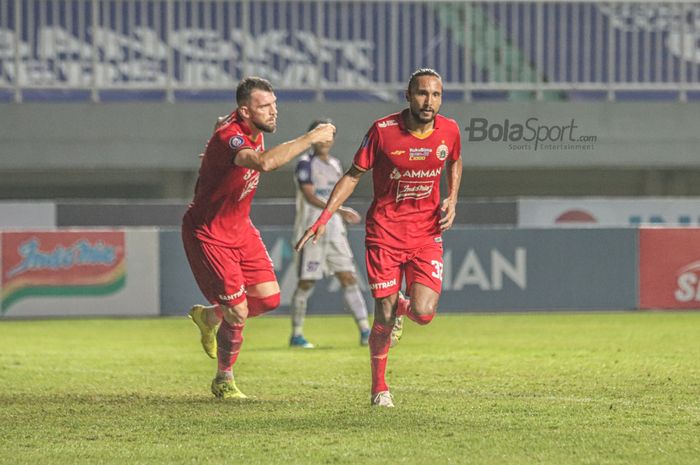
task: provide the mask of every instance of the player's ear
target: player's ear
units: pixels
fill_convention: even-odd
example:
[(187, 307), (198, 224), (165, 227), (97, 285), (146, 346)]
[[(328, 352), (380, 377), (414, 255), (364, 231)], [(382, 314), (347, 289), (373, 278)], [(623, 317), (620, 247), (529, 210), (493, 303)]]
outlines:
[(241, 116), (247, 119), (248, 118), (252, 117), (251, 116), (250, 108), (246, 105), (241, 105), (243, 106), (239, 106), (238, 110)]
[(410, 90), (406, 90), (405, 93), (405, 97), (406, 101), (409, 101), (410, 103)]

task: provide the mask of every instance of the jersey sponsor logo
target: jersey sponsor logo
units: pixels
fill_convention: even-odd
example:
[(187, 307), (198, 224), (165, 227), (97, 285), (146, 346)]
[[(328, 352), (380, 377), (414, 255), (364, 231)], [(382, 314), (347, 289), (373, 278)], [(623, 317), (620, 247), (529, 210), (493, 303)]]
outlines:
[(391, 152), (390, 151), (390, 155), (398, 156), (404, 154), (405, 152), (405, 150), (395, 150)]
[(434, 182), (432, 181), (399, 181), (397, 189), (396, 201), (397, 203), (407, 199), (422, 199), (430, 196), (433, 188)]
[(227, 301), (227, 302), (232, 301), (233, 301), (239, 298), (244, 294), (245, 290), (245, 289), (244, 285), (241, 285), (240, 290), (232, 294), (221, 294), (218, 296), (220, 300)]
[(397, 279), (395, 278), (389, 281), (376, 283), (371, 283), (369, 286), (370, 290), (385, 289), (395, 286), (397, 283)]
[(387, 121), (382, 121), (377, 124), (378, 127), (381, 128), (385, 128), (398, 125), (398, 122), (395, 120), (385, 120)]
[(238, 200), (240, 201), (242, 200), (253, 191), (256, 189), (259, 183), (259, 172), (251, 169), (247, 169), (243, 177), (246, 182), (245, 186)]
[(426, 159), (432, 153), (432, 149), (428, 148), (409, 148), (409, 161), (421, 161)]
[(242, 146), (244, 142), (243, 136), (237, 135), (232, 137), (229, 140), (229, 145), (232, 149), (236, 149)]
[(445, 144), (443, 140), (441, 144), (441, 145), (437, 147), (436, 152), (437, 158), (442, 161), (444, 161), (447, 157), (449, 152), (448, 148)]
[(440, 175), (442, 168), (437, 168), (430, 170), (421, 170), (411, 169), (401, 172), (395, 167), (389, 176), (391, 180), (398, 180), (402, 178), (430, 178), (435, 177)]

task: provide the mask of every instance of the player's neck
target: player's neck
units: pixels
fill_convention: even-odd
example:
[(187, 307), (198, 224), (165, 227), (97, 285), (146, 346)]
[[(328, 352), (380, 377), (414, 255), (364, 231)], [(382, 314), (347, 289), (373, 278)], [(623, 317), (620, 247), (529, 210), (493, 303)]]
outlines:
[(314, 156), (321, 159), (321, 160), (326, 161), (330, 158), (330, 151), (314, 151)]

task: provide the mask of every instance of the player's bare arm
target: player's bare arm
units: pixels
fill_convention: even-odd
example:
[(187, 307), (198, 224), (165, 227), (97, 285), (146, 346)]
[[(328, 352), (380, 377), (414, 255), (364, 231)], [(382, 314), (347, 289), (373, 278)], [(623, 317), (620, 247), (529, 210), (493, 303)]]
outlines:
[[(313, 206), (319, 208), (325, 208), (326, 202), (315, 195), (313, 184), (302, 184), (300, 187), (302, 194), (307, 202)], [(338, 212), (346, 223), (353, 224), (358, 224), (361, 220), (361, 216), (357, 211), (349, 207), (341, 206), (338, 210)]]
[[(361, 177), (366, 172), (353, 164), (351, 167), (336, 184), (327, 202), (324, 207), (324, 212), (331, 216), (335, 213), (354, 191)], [(302, 238), (298, 242), (295, 247), (295, 251), (300, 251), (308, 240), (312, 238), (314, 243), (325, 233), (325, 224), (318, 224), (318, 220), (317, 223), (307, 230)]]
[(461, 180), (462, 170), (462, 160), (460, 158), (455, 161), (447, 161), (447, 173), (448, 195), (442, 202), (441, 209), (443, 216), (439, 222), (441, 231), (448, 230), (453, 224), (456, 212), (456, 207)]
[(333, 140), (335, 132), (335, 127), (331, 124), (324, 123), (303, 135), (274, 147), (263, 152), (258, 152), (251, 149), (242, 149), (236, 155), (234, 161), (236, 165), (241, 166), (263, 172), (267, 172), (272, 171), (282, 166), (311, 147), (311, 145), (318, 143), (327, 143)]

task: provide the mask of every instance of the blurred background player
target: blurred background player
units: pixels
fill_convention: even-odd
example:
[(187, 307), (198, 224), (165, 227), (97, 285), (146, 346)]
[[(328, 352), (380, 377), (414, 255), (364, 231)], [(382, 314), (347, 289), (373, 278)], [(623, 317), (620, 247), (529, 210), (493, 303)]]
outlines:
[(183, 217), (182, 238), (187, 258), (199, 288), (212, 306), (195, 305), (188, 315), (200, 329), (203, 348), (207, 354), (218, 361), (217, 373), (211, 385), (212, 394), (220, 398), (246, 398), (236, 385), (231, 371), (243, 343), (242, 331), (247, 318), (256, 316), (276, 308), (280, 301), (280, 289), (273, 270), (273, 264), (258, 232), (249, 217), (252, 200), (258, 185), (260, 173), (275, 170), (316, 144), (332, 142), (335, 129), (331, 124), (322, 124), (306, 134), (267, 150), (265, 149), (263, 133), (275, 132), (277, 121), (276, 99), (272, 86), (267, 80), (256, 77), (247, 77), (240, 82), (236, 91), (237, 108), (224, 121), (219, 121), (202, 157), (193, 201)]
[[(318, 219), (299, 241), (296, 248), (300, 250), (311, 237), (315, 243), (325, 233), (326, 225), (334, 213), (349, 197), (366, 171), (372, 169), (374, 198), (366, 217), (366, 260), (369, 286), (375, 299), (375, 315), (369, 341), (372, 379), (371, 400), (373, 406), (394, 407), (393, 398), (386, 382), (385, 375), (392, 330), (397, 316), (405, 315), (420, 325), (428, 324), (435, 315), (442, 285), (443, 271), (441, 232), (452, 226), (462, 173), (460, 130), (456, 122), (438, 114), (442, 100), (442, 79), (436, 71), (424, 67), (411, 74), (405, 95), (409, 105), (407, 109), (377, 120), (370, 128), (354, 158), (353, 165), (335, 186), (325, 207)], [(440, 205), (440, 175), (446, 165), (448, 194)], [(399, 293), (404, 278), (411, 299), (406, 299)]]
[[(303, 334), (303, 326), (307, 308), (308, 299), (311, 295), (316, 281), (323, 278), (324, 273), (335, 275), (343, 289), (345, 305), (353, 315), (360, 332), (360, 345), (367, 345), (370, 332), (366, 305), (358, 283), (353, 255), (347, 239), (347, 233), (344, 223), (358, 224), (362, 218), (356, 211), (348, 207), (340, 207), (327, 224), (325, 235), (314, 244), (310, 244), (296, 255), (297, 264), (298, 284), (291, 301), (292, 334), (290, 340), (290, 347), (314, 348), (313, 344), (306, 340)], [(333, 187), (343, 174), (342, 165), (338, 159), (329, 155), (334, 141), (313, 144), (312, 150), (300, 157), (295, 170), (295, 177), (298, 187), (296, 201), (295, 240), (302, 236), (313, 223), (321, 212)], [(309, 131), (324, 123), (331, 124), (331, 119), (319, 119), (310, 124)]]

